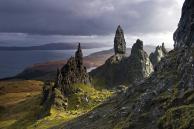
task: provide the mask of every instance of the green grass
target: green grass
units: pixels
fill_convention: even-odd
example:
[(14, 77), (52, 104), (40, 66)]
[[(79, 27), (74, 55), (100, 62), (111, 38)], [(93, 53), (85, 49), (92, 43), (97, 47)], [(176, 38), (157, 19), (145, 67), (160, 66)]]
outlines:
[[(18, 121), (21, 121), (22, 119), (27, 120), (28, 120), (27, 116), (29, 116), (29, 114), (34, 114), (40, 106), (36, 106), (39, 104), (39, 100), (42, 87), (43, 83), (39, 81), (35, 81), (31, 80), (32, 81), (1, 81), (0, 84), (1, 93), (0, 96), (0, 106), (2, 111), (0, 113), (0, 128), (22, 128), (20, 127), (18, 127), (18, 123), (23, 123)], [(23, 127), (25, 127), (25, 123), (24, 125)]]
[[(113, 94), (110, 91), (106, 90), (97, 90), (93, 88), (93, 87), (89, 85), (79, 84), (74, 84), (75, 89), (76, 88), (79, 88), (80, 90), (81, 91), (75, 94), (70, 97), (69, 96), (70, 109), (76, 109), (75, 105), (79, 105), (80, 108), (87, 109), (91, 109), (98, 105), (99, 104), (106, 99), (106, 98), (111, 96)], [(87, 97), (89, 101), (90, 102), (85, 102), (85, 96), (87, 96)]]
[(176, 84), (175, 86), (173, 86), (172, 94), (166, 94), (166, 92), (165, 92), (161, 95), (160, 96), (166, 97), (166, 99), (163, 103), (164, 108), (166, 109), (165, 113), (158, 121), (158, 125), (159, 129), (189, 129), (194, 128), (194, 104), (193, 106), (194, 98), (194, 90), (189, 90), (185, 91), (183, 95), (181, 97), (177, 86)]
[(96, 89), (100, 90), (106, 88), (107, 88), (107, 83), (105, 79), (101, 78), (93, 77), (92, 80), (92, 85), (94, 85)]
[(160, 129), (185, 129), (194, 128), (194, 105), (184, 105), (182, 106), (181, 106), (169, 109), (165, 114), (164, 116), (160, 118), (158, 125)]
[[(67, 111), (61, 112), (61, 111), (54, 108), (52, 108), (50, 112), (50, 116), (48, 116), (42, 119), (38, 119), (37, 115), (38, 116), (40, 115), (43, 108), (44, 107), (40, 106), (41, 98), (42, 82), (34, 81), (6, 81), (2, 83), (1, 82), (0, 87), (4, 87), (4, 92), (0, 97), (0, 105), (2, 110), (3, 110), (0, 114), (0, 128), (3, 129), (46, 129), (55, 126), (73, 119), (90, 111), (97, 106), (103, 101), (113, 94), (110, 91), (106, 90), (98, 90), (94, 89), (91, 85), (76, 84), (73, 86), (80, 89), (80, 92), (76, 93), (69, 97), (69, 106)], [(86, 102), (84, 98), (87, 95), (89, 102)], [(79, 107), (76, 106), (79, 105)], [(18, 92), (13, 92), (16, 91)]]

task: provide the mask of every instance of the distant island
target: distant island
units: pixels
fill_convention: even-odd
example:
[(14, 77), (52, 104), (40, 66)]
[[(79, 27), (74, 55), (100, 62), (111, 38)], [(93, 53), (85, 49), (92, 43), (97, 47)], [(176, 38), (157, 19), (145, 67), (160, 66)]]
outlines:
[[(27, 46), (25, 47), (21, 46), (23, 47), (19, 46), (0, 46), (0, 51), (8, 51), (6, 50), (13, 51), (29, 50), (72, 50), (76, 49), (77, 45), (77, 43), (48, 43), (50, 44), (46, 44), (37, 46)], [(91, 49), (96, 48), (109, 47), (109, 45), (101, 43), (81, 43), (83, 44), (82, 47), (84, 49)]]

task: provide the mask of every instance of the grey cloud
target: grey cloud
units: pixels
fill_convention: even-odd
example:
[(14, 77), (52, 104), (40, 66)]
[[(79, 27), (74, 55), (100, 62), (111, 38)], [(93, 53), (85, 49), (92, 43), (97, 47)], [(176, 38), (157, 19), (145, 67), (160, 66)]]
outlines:
[(176, 0), (119, 0), (121, 1), (115, 0), (0, 0), (0, 32), (10, 32), (36, 34), (52, 34), (75, 35), (105, 35), (110, 34), (114, 32), (117, 25), (120, 24), (124, 27), (126, 32), (131, 34), (142, 33), (150, 33), (165, 32), (174, 30), (178, 22), (178, 18), (180, 14), (178, 5)]

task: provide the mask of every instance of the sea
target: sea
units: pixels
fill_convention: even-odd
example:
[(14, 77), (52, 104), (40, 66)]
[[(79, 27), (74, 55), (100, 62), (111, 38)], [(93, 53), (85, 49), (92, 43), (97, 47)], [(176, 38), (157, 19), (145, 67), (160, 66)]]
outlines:
[[(74, 54), (76, 50), (33, 50), (29, 51), (0, 51), (0, 78), (2, 78), (11, 77), (16, 75), (21, 72), (26, 68), (32, 66), (33, 64), (42, 63), (50, 61), (54, 61), (58, 60), (67, 59), (74, 55)], [(93, 53), (105, 50), (108, 50), (112, 48), (110, 47), (104, 47), (102, 48), (84, 49), (83, 48), (83, 52), (84, 56), (87, 56)]]

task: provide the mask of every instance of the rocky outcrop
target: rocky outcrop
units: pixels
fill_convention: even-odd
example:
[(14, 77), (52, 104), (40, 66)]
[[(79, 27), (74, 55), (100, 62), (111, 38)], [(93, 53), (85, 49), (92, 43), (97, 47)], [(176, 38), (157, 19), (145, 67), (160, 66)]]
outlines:
[(149, 57), (151, 62), (152, 63), (154, 67), (161, 61), (161, 59), (167, 55), (167, 51), (164, 45), (164, 44), (163, 42), (162, 46), (157, 46), (155, 52), (151, 53)]
[(114, 40), (114, 47), (115, 55), (118, 54), (125, 54), (126, 52), (126, 44), (124, 36), (124, 34), (123, 30), (120, 25), (119, 25), (116, 31), (115, 37)]
[[(137, 42), (133, 45), (130, 57), (126, 57), (122, 54), (118, 54), (114, 55), (108, 59), (105, 63), (105, 64), (90, 72), (91, 77), (92, 75), (94, 85), (98, 85), (96, 86), (102, 85), (108, 88), (111, 88), (116, 87), (120, 85), (125, 85), (130, 84), (136, 81), (139, 81), (149, 76), (153, 71), (153, 67), (146, 52), (143, 49), (143, 42), (139, 40), (137, 40)], [(100, 84), (94, 82), (101, 82)]]
[[(79, 119), (70, 123), (64, 125), (63, 127), (74, 129), (79, 128), (83, 129), (87, 127), (87, 128), (100, 129), (98, 128), (110, 129), (114, 128), (133, 129), (171, 129), (181, 129), (183, 126), (181, 122), (185, 121), (184, 127), (185, 129), (190, 128), (194, 128), (194, 123), (192, 119), (194, 117), (193, 113), (194, 105), (193, 107), (194, 83), (194, 66), (193, 68), (194, 60), (194, 56), (192, 51), (188, 49), (178, 49), (180, 50), (168, 52), (168, 55), (161, 60), (156, 67), (156, 71), (152, 73), (150, 77), (138, 82), (129, 85), (127, 91), (120, 93), (99, 107), (94, 110), (86, 116), (83, 116)], [(93, 117), (100, 116), (95, 119), (95, 123), (90, 121), (94, 120), (90, 118), (91, 114)]]
[(131, 54), (128, 60), (128, 66), (127, 64), (128, 70), (128, 80), (131, 80), (131, 82), (138, 81), (140, 81), (144, 79), (145, 78), (149, 77), (149, 75), (153, 72), (153, 68), (152, 63), (151, 63), (147, 53), (143, 50), (143, 41), (142, 41), (138, 39), (134, 45), (133, 45), (132, 49)]
[(67, 109), (68, 105), (68, 97), (64, 96), (64, 94), (59, 90), (61, 89), (56, 88), (55, 85), (48, 81), (46, 82), (45, 83), (43, 87), (42, 99), (42, 103), (44, 106), (44, 114), (48, 114), (50, 113), (50, 109), (52, 108), (56, 108), (55, 109), (63, 111)]
[(117, 55), (113, 55), (113, 56), (106, 60), (105, 64), (93, 70), (89, 73), (92, 78), (92, 84), (95, 86), (100, 86), (104, 88), (112, 88), (118, 85), (123, 84), (124, 81), (126, 81), (125, 70), (125, 63), (127, 58), (122, 55), (118, 54)]
[(190, 47), (190, 46), (194, 47), (194, 1), (192, 0), (186, 0), (183, 6), (182, 11), (182, 15), (180, 21), (178, 25), (178, 28), (174, 34), (174, 39), (175, 43), (174, 45), (175, 49), (182, 47)]
[(66, 65), (63, 66), (61, 70), (58, 70), (58, 76), (57, 83), (56, 87), (60, 88), (62, 92), (66, 95), (68, 95), (74, 92), (75, 92), (76, 88), (75, 90), (73, 86), (72, 88), (72, 84), (79, 83), (88, 84), (90, 83), (90, 79), (85, 66), (83, 66), (83, 56), (80, 44), (79, 43), (78, 48), (75, 54), (75, 57), (72, 57), (68, 60)]
[(50, 83), (45, 83), (44, 87), (43, 88), (43, 95), (42, 104), (45, 105), (46, 110), (44, 111), (49, 111), (51, 107), (55, 107), (57, 109), (62, 110), (66, 110), (68, 106), (68, 97), (75, 93), (76, 93), (80, 90), (76, 87), (74, 87), (74, 84), (90, 84), (90, 78), (87, 72), (87, 70), (85, 66), (83, 64), (83, 54), (81, 49), (81, 45), (79, 43), (78, 48), (75, 54), (75, 57), (71, 57), (67, 62), (62, 68), (57, 70), (57, 75), (56, 80), (54, 84)]

